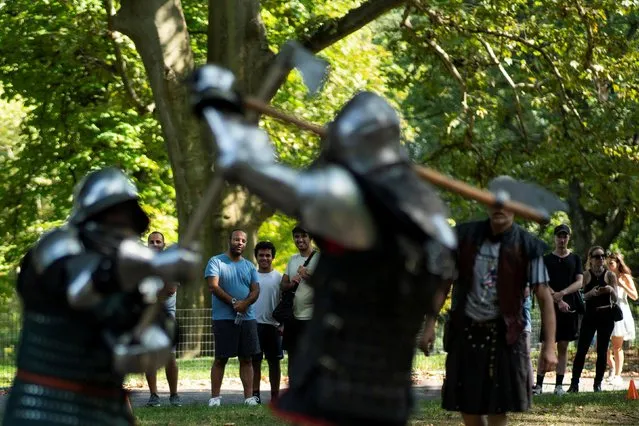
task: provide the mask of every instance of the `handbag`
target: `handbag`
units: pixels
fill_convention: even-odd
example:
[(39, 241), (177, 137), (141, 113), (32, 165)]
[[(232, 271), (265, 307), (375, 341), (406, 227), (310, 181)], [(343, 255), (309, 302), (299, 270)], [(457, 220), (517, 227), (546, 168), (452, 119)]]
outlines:
[(616, 322), (621, 321), (624, 319), (623, 312), (620, 307), (616, 302), (611, 302), (611, 308), (613, 320)]
[[(300, 283), (294, 285), (291, 289), (284, 291), (281, 296), (281, 300), (275, 308), (272, 314), (273, 318), (281, 324), (294, 319), (293, 307), (294, 301), (294, 297), (297, 289)], [(306, 260), (302, 266), (307, 267), (316, 252), (314, 249)]]

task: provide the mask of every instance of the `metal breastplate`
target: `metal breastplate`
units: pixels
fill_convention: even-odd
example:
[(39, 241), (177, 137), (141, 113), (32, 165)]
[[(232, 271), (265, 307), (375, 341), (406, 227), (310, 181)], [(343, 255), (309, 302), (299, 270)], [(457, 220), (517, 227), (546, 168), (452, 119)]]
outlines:
[(17, 368), (33, 373), (101, 386), (118, 388), (122, 386), (123, 377), (115, 375), (112, 370), (112, 355), (103, 338), (102, 332), (95, 322), (87, 315), (78, 315), (68, 318), (26, 311), (24, 315), (22, 334), (18, 352)]
[[(121, 426), (134, 424), (128, 413), (122, 386), (123, 377), (113, 374), (111, 352), (104, 342), (101, 331), (88, 316), (76, 316), (72, 318), (63, 318), (52, 315), (26, 311), (24, 315), (22, 332), (17, 361), (18, 373), (5, 408), (3, 424), (16, 426), (36, 424), (49, 425), (72, 425)], [(80, 386), (82, 391), (64, 388), (70, 384)]]
[[(291, 393), (314, 393), (312, 399), (322, 413), (332, 413), (333, 418), (351, 417), (403, 422), (408, 418), (411, 406), (411, 370), (416, 337), (423, 319), (429, 287), (428, 280), (408, 273), (405, 261), (398, 252), (384, 251), (351, 252), (337, 256), (324, 252), (312, 280), (315, 291), (315, 311), (307, 332), (299, 347), (299, 363), (294, 366)], [(299, 412), (304, 412), (306, 407), (298, 407)]]

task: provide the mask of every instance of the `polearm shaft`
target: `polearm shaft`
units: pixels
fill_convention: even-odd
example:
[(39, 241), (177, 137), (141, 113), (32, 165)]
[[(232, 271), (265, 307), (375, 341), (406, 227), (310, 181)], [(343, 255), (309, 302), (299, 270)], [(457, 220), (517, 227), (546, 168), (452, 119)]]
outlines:
[(322, 137), (326, 136), (326, 129), (323, 127), (297, 118), (279, 110), (254, 98), (248, 97), (243, 99), (245, 107), (277, 119), (284, 122), (293, 124), (302, 129), (310, 131)]
[[(412, 165), (418, 176), (432, 184), (450, 191), (488, 206), (501, 206), (505, 209), (525, 219), (540, 223), (547, 223), (549, 219), (548, 215), (520, 202), (499, 199), (495, 194), (444, 175), (431, 168), (417, 165)], [(302, 129), (310, 131), (324, 138), (327, 133), (326, 128), (303, 120), (281, 111), (254, 98), (248, 97), (243, 99), (245, 107), (259, 112), (272, 117), (281, 121), (293, 124)]]

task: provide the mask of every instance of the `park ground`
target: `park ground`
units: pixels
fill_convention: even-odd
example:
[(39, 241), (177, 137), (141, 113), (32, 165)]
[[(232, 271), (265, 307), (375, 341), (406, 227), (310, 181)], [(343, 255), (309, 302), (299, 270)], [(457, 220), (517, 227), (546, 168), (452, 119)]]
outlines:
[[(284, 423), (272, 415), (268, 407), (270, 387), (268, 383), (267, 371), (263, 370), (261, 388), (264, 405), (256, 407), (246, 407), (242, 405), (243, 398), (238, 367), (236, 360), (229, 361), (222, 389), (223, 406), (213, 409), (206, 406), (210, 395), (209, 369), (210, 359), (200, 359), (196, 362), (180, 360), (180, 375), (179, 388), (183, 403), (182, 407), (168, 407), (168, 388), (162, 371), (158, 376), (158, 386), (163, 407), (149, 408), (144, 406), (149, 396), (144, 377), (138, 374), (128, 377), (127, 385), (138, 426), (236, 426), (279, 425)], [(627, 352), (624, 384), (616, 387), (604, 384), (604, 392), (596, 394), (592, 392), (594, 354), (589, 354), (581, 383), (581, 393), (558, 397), (552, 394), (555, 379), (553, 374), (547, 374), (543, 395), (534, 398), (532, 409), (525, 413), (511, 415), (509, 425), (598, 425), (602, 424), (629, 425), (639, 425), (639, 400), (626, 400), (626, 391), (630, 380), (634, 380), (639, 386), (639, 358), (635, 350)], [(409, 424), (413, 426), (440, 425), (461, 425), (459, 414), (441, 410), (439, 397), (443, 375), (445, 355), (441, 354), (429, 357), (417, 356), (413, 370), (415, 409)], [(0, 397), (0, 412), (3, 405), (7, 395)], [(284, 376), (282, 387), (286, 388), (287, 380)], [(286, 359), (281, 370), (286, 372)], [(568, 372), (565, 382), (570, 381)]]
[[(180, 390), (184, 405), (178, 408), (168, 406), (168, 390), (161, 371), (158, 378), (160, 395), (165, 406), (154, 408), (144, 407), (149, 394), (142, 376), (131, 376), (127, 382), (136, 418), (140, 426), (162, 425), (169, 426), (208, 426), (279, 425), (284, 423), (272, 415), (267, 405), (269, 398), (269, 386), (266, 371), (262, 371), (262, 397), (265, 404), (258, 407), (246, 407), (241, 405), (243, 396), (236, 363), (230, 363), (223, 383), (222, 396), (223, 406), (214, 409), (207, 407), (210, 385), (206, 368), (191, 368), (181, 373)], [(629, 425), (639, 425), (639, 400), (626, 400), (626, 391), (630, 380), (634, 380), (639, 385), (638, 358), (632, 351), (627, 361), (627, 373), (624, 378), (624, 384), (619, 386), (604, 385), (604, 392), (596, 394), (592, 392), (593, 368), (594, 357), (589, 355), (580, 388), (580, 394), (558, 397), (552, 394), (555, 379), (554, 374), (547, 374), (543, 395), (534, 398), (532, 409), (526, 413), (512, 414), (509, 425), (598, 425), (602, 424)], [(426, 358), (420, 355), (416, 359), (413, 378), (416, 408), (409, 424), (414, 426), (439, 425), (461, 425), (459, 414), (444, 411), (440, 407), (439, 393), (443, 377), (444, 354)], [(282, 385), (286, 387), (286, 377)], [(569, 382), (569, 373), (565, 381)]]

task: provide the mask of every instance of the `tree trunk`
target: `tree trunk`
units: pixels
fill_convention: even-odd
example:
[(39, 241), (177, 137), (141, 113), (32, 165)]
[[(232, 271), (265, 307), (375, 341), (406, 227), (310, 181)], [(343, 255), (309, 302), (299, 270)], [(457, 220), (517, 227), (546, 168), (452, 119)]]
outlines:
[(581, 203), (582, 188), (581, 183), (574, 179), (570, 184), (570, 192), (568, 203), (570, 209), (569, 216), (572, 226), (573, 233), (572, 237), (575, 253), (581, 256), (584, 261), (587, 260), (587, 255), (588, 251), (591, 246), (598, 245), (606, 249), (611, 245), (623, 229), (627, 216), (627, 203), (622, 201), (619, 205), (613, 206), (605, 215), (596, 215), (586, 210)]
[[(174, 177), (179, 228), (182, 233), (213, 176), (214, 150), (208, 138), (201, 137), (201, 128), (191, 110), (187, 88), (183, 83), (193, 70), (194, 66), (188, 31), (180, 0), (121, 0), (121, 8), (113, 18), (113, 28), (128, 36), (133, 40), (144, 64), (153, 92), (157, 113), (163, 132)], [(244, 93), (256, 93), (267, 68), (274, 56), (268, 47), (264, 26), (261, 20), (259, 0), (209, 0), (208, 61), (231, 69), (236, 75), (238, 86)], [(259, 226), (274, 211), (243, 189), (227, 186), (208, 220), (203, 223), (199, 236), (204, 260), (201, 271), (209, 257), (228, 250), (228, 234), (235, 229), (243, 229), (250, 238), (244, 255), (252, 261), (252, 253)], [(406, 0), (369, 0), (337, 20), (333, 20), (303, 41), (311, 50), (319, 51), (360, 28), (392, 8), (403, 4)], [(180, 288), (178, 302), (180, 308), (201, 309), (211, 308), (210, 297), (205, 282), (201, 279)], [(203, 346), (201, 336), (211, 337), (209, 316), (201, 314), (197, 324), (192, 324), (183, 346), (196, 355)]]
[[(214, 150), (208, 138), (201, 138), (201, 126), (192, 112), (189, 102), (188, 87), (182, 83), (194, 70), (193, 55), (180, 0), (122, 0), (120, 9), (114, 18), (114, 28), (131, 38), (143, 61), (153, 92), (157, 116), (160, 121), (174, 177), (179, 228), (179, 233), (184, 232), (194, 211), (213, 176), (212, 168), (214, 157)], [(252, 249), (258, 228), (269, 213), (257, 199), (234, 187), (226, 186), (218, 204), (212, 208), (211, 218), (203, 223), (198, 237), (203, 255), (202, 272), (208, 258), (227, 250), (228, 235), (232, 229), (241, 228), (247, 232), (249, 243), (245, 253), (247, 258), (253, 260)], [(247, 29), (243, 35), (235, 31), (237, 27), (260, 26), (257, 2), (216, 2), (215, 13), (226, 11), (242, 21), (238, 25), (228, 22), (222, 26), (215, 26), (215, 32), (226, 32), (217, 37), (235, 40), (231, 45), (247, 47), (243, 50), (254, 53), (238, 55), (235, 65), (242, 69), (253, 69), (252, 73), (241, 73), (255, 79), (245, 86), (251, 88), (261, 73), (256, 70), (265, 63), (258, 54), (261, 49), (251, 49), (250, 45), (264, 46), (259, 37), (251, 39), (244, 36), (253, 33)], [(196, 318), (190, 318), (189, 331), (181, 343), (188, 351), (196, 355), (203, 348), (213, 347), (205, 339), (210, 339), (210, 297), (205, 281), (201, 278), (182, 286), (179, 292), (179, 308), (198, 309)], [(230, 51), (225, 54), (229, 58), (233, 56)]]

